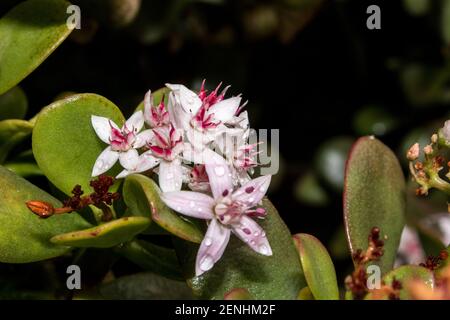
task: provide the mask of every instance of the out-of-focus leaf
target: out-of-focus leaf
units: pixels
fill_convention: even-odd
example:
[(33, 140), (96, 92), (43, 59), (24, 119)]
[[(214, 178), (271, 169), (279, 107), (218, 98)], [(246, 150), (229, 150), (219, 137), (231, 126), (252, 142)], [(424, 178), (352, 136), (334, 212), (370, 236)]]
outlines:
[(431, 6), (431, 0), (403, 0), (403, 5), (404, 3), (405, 8), (408, 12), (410, 14), (414, 16), (421, 16), (426, 14), (429, 10)]
[(9, 162), (4, 165), (4, 167), (10, 170), (18, 175), (23, 177), (38, 176), (43, 175), (43, 173), (39, 167), (35, 163), (19, 162)]
[(307, 234), (297, 234), (293, 236), (294, 243), (297, 249), (308, 286), (313, 295), (316, 300), (339, 300), (339, 291), (337, 283), (336, 274), (333, 263), (326, 249), (318, 239), (311, 235)]
[(140, 273), (119, 278), (109, 283), (102, 285), (99, 289), (102, 296), (107, 299), (120, 300), (171, 300), (178, 299), (182, 300), (193, 299), (192, 293), (186, 283), (168, 279), (149, 272), (147, 273)]
[(135, 240), (124, 244), (116, 249), (117, 252), (129, 260), (133, 262), (145, 270), (150, 271), (162, 276), (172, 279), (181, 281), (184, 279), (182, 273), (176, 254), (174, 250), (162, 247), (143, 240)]
[(355, 132), (359, 135), (369, 135), (373, 134), (377, 136), (382, 136), (394, 129), (397, 125), (398, 121), (394, 117), (394, 116), (387, 112), (382, 107), (373, 105), (374, 106), (368, 106), (363, 108), (357, 112), (354, 118), (353, 125)]
[(29, 121), (16, 119), (11, 119), (7, 120), (0, 121), (0, 163), (4, 162), (12, 148), (16, 145), (21, 142), (30, 135), (33, 129), (33, 125)]
[(27, 98), (24, 92), (20, 87), (17, 86), (12, 88), (4, 93), (0, 95), (0, 120), (13, 119), (23, 119), (27, 111), (28, 103)]
[(258, 222), (265, 231), (273, 252), (272, 256), (264, 256), (255, 252), (239, 239), (232, 235), (229, 243), (222, 257), (211, 270), (198, 277), (194, 277), (194, 267), (198, 246), (179, 241), (175, 242), (177, 254), (184, 269), (188, 281), (196, 296), (211, 299), (223, 299), (225, 293), (235, 288), (246, 288), (255, 299), (296, 299), (301, 288), (305, 287), (306, 283), (298, 256), (289, 231), (274, 207), (268, 199), (263, 199), (263, 206), (268, 212), (266, 219)]
[(346, 168), (346, 172), (344, 192), (344, 217), (348, 241), (352, 254), (359, 249), (365, 250), (368, 246), (368, 236), (374, 226), (380, 228), (382, 238), (385, 242), (383, 256), (374, 263), (380, 266), (383, 274), (392, 269), (395, 259), (401, 235), (405, 222), (405, 180), (399, 162), (391, 150), (381, 142), (373, 137), (362, 137), (355, 142), (350, 153)]
[(55, 235), (81, 229), (86, 228), (90, 225), (76, 213), (71, 214), (57, 215), (47, 219), (42, 219), (30, 211), (27, 207), (25, 203), (30, 200), (37, 200), (49, 202), (55, 206), (61, 206), (60, 202), (48, 194), (17, 175), (0, 166), (0, 223), (2, 226), (0, 229), (0, 261), (8, 263), (24, 263), (48, 259), (65, 253), (71, 248), (54, 245), (50, 242), (50, 238)]
[(450, 0), (444, 0), (442, 1), (441, 20), (442, 36), (445, 43), (448, 44), (450, 43)]
[(344, 184), (344, 177), (345, 165), (348, 154), (354, 140), (354, 138), (343, 136), (333, 138), (323, 143), (319, 148), (315, 157), (314, 163), (321, 178), (336, 191), (341, 192)]
[[(34, 155), (37, 163), (48, 179), (59, 189), (69, 195), (75, 185), (79, 184), (86, 193), (90, 190), (89, 183), (92, 179), (91, 175), (93, 166), (97, 158), (107, 145), (98, 138), (91, 124), (91, 115), (103, 116), (110, 119), (121, 127), (125, 119), (121, 112), (112, 102), (101, 96), (93, 94), (78, 94), (55, 102), (41, 111), (37, 118), (33, 132), (32, 141)], [(113, 176), (119, 173), (120, 169), (118, 165), (106, 173)], [(117, 182), (110, 190), (115, 190), (118, 186)]]
[(308, 205), (315, 206), (325, 206), (328, 204), (329, 200), (328, 194), (326, 192), (322, 187), (316, 176), (313, 172), (307, 172), (297, 181), (294, 192), (296, 197), (299, 201)]
[(0, 95), (16, 85), (42, 63), (60, 44), (71, 32), (66, 23), (68, 16), (66, 11), (70, 3), (63, 0), (29, 0), (21, 3), (15, 7), (0, 19), (0, 59), (1, 63), (0, 70)]
[(328, 245), (329, 250), (332, 257), (336, 259), (344, 259), (350, 257), (349, 249), (346, 237), (345, 227), (343, 226), (339, 226), (334, 233)]
[(315, 299), (309, 287), (303, 287), (305, 288), (301, 289), (298, 295), (298, 300), (315, 300)]
[(126, 217), (115, 220), (87, 229), (56, 235), (49, 240), (54, 244), (74, 247), (84, 247), (107, 248), (129, 241), (136, 235), (140, 233), (147, 228), (151, 221), (149, 218), (141, 217)]

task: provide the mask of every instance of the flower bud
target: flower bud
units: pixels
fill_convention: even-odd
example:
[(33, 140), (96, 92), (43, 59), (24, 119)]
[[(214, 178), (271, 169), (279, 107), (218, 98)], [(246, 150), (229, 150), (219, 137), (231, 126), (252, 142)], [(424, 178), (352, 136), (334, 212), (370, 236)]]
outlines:
[(431, 145), (426, 145), (428, 146), (425, 146), (423, 150), (426, 155), (429, 155), (433, 153), (433, 149)]
[(31, 200), (31, 201), (26, 202), (27, 207), (34, 213), (40, 217), (43, 218), (47, 218), (53, 215), (55, 211), (53, 205), (47, 202), (35, 200)]
[(411, 161), (412, 161), (416, 160), (419, 156), (420, 151), (418, 142), (417, 144), (416, 142), (413, 146), (411, 146), (407, 153), (407, 159)]

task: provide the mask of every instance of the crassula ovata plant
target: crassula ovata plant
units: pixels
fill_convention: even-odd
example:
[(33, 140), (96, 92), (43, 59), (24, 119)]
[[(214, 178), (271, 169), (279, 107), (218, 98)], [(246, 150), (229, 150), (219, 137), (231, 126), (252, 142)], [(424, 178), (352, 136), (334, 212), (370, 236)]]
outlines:
[[(345, 240), (354, 269), (338, 283), (334, 264), (326, 247), (314, 236), (304, 233), (292, 234), (282, 219), (297, 212), (278, 212), (267, 196), (276, 174), (264, 174), (261, 155), (268, 141), (252, 141), (251, 116), (240, 94), (232, 94), (236, 87), (218, 85), (209, 89), (209, 82), (204, 81), (197, 86), (169, 83), (156, 90), (141, 93), (142, 102), (125, 117), (119, 107), (105, 97), (91, 93), (73, 93), (57, 99), (28, 120), (10, 119), (0, 120), (0, 263), (9, 265), (57, 261), (59, 265), (78, 266), (86, 273), (92, 272), (95, 281), (81, 279), (81, 289), (74, 294), (75, 298), (114, 298), (123, 296), (120, 288), (126, 287), (143, 293), (150, 292), (148, 299), (317, 299), (450, 299), (450, 270), (447, 243), (419, 263), (399, 263), (399, 256), (420, 249), (416, 240), (405, 241), (405, 226), (412, 229), (419, 226), (407, 213), (417, 200), (435, 188), (447, 195), (450, 193), (448, 151), (450, 144), (450, 121), (433, 135), (428, 145), (414, 144), (407, 152), (411, 177), (418, 186), (417, 195), (411, 193), (398, 158), (391, 149), (374, 136), (364, 136), (355, 141), (346, 159), (343, 188), (343, 220)], [(21, 3), (0, 20), (0, 105), (5, 96), (20, 97), (18, 84), (41, 63), (72, 31), (66, 24), (68, 2), (64, 0), (29, 0)], [(48, 13), (42, 24), (50, 27), (42, 29), (39, 25), (11, 26), (7, 21), (27, 19), (35, 13)], [(28, 144), (31, 136), (31, 149), (25, 151), (26, 165), (22, 167), (7, 161), (15, 156), (15, 146)], [(140, 272), (122, 277), (112, 271), (117, 261), (126, 261)], [(31, 170), (45, 182), (37, 187), (29, 177)], [(61, 289), (52, 287), (45, 298), (62, 298), (53, 293)]]

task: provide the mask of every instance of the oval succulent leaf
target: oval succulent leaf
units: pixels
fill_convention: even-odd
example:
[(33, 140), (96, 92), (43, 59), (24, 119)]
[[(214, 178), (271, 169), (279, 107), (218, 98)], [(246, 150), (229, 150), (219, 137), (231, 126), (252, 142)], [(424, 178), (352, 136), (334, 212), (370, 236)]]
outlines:
[(72, 30), (68, 28), (66, 23), (68, 16), (66, 12), (69, 2), (62, 0), (29, 0), (21, 3), (15, 7), (0, 19), (0, 59), (1, 63), (0, 78), (0, 95), (16, 85), (42, 63), (60, 44), (70, 33)]
[(85, 247), (108, 248), (128, 241), (148, 227), (151, 221), (149, 218), (141, 217), (126, 217), (108, 222), (88, 229), (72, 232), (56, 235), (49, 240), (54, 244), (74, 247)]
[[(92, 178), (92, 168), (99, 154), (106, 148), (106, 144), (98, 138), (91, 124), (91, 115), (107, 117), (120, 125), (124, 123), (124, 118), (120, 110), (112, 102), (101, 96), (94, 94), (77, 94), (56, 102), (45, 108), (37, 118), (32, 137), (32, 144), (36, 162), (47, 177), (57, 188), (69, 195), (74, 186), (79, 184), (86, 193), (90, 191), (89, 182)], [(117, 165), (107, 173), (114, 176), (119, 173), (120, 169)], [(117, 187), (117, 183), (113, 188)]]
[(211, 270), (198, 277), (193, 277), (195, 262), (198, 246), (175, 240), (176, 250), (189, 282), (196, 296), (210, 299), (222, 299), (226, 293), (235, 288), (246, 288), (255, 299), (296, 299), (301, 288), (305, 287), (306, 283), (298, 256), (289, 231), (274, 207), (269, 200), (263, 199), (263, 206), (267, 211), (267, 218), (258, 222), (265, 231), (273, 252), (273, 256), (264, 256), (255, 252), (235, 236), (231, 236), (230, 241), (222, 257)]
[(49, 240), (52, 236), (63, 233), (86, 228), (90, 226), (83, 218), (76, 213), (53, 216), (49, 219), (42, 219), (30, 212), (25, 203), (30, 200), (37, 199), (48, 202), (57, 207), (62, 206), (59, 201), (35, 186), (1, 166), (0, 167), (0, 223), (2, 226), (0, 229), (0, 262), (9, 263), (24, 263), (48, 259), (65, 253), (71, 248), (54, 245)]
[(377, 227), (381, 230), (381, 234), (385, 241), (383, 256), (375, 263), (380, 266), (383, 274), (392, 269), (404, 225), (405, 201), (405, 180), (398, 160), (390, 149), (374, 137), (361, 137), (353, 146), (347, 162), (345, 177), (344, 198), (344, 216), (347, 238), (352, 254), (359, 249), (365, 250), (368, 246), (368, 237), (373, 227)]
[(313, 295), (316, 300), (339, 300), (339, 291), (337, 283), (336, 274), (333, 263), (326, 249), (318, 239), (311, 235), (305, 234), (297, 234), (293, 236), (294, 243), (296, 246), (308, 286)]
[(24, 92), (20, 87), (17, 86), (12, 88), (6, 92), (0, 95), (0, 120), (13, 119), (23, 119), (27, 111), (28, 103), (27, 98)]
[(143, 175), (138, 174), (134, 174), (127, 177), (124, 182), (123, 191), (124, 200), (127, 205), (130, 212), (133, 216), (142, 216), (151, 217), (154, 222), (167, 231), (185, 240), (197, 243), (200, 243), (203, 237), (203, 234), (196, 225), (176, 214), (161, 201), (160, 196), (161, 191), (155, 182), (151, 179)]

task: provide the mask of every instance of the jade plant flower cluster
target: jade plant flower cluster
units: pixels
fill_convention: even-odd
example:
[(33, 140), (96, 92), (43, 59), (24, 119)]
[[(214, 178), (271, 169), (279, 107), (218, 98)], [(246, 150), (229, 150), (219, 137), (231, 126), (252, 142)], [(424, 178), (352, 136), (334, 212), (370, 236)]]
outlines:
[[(259, 206), (270, 184), (271, 176), (264, 176), (251, 180), (250, 175), (258, 164), (256, 159), (258, 143), (248, 144), (250, 130), (247, 112), (242, 110), (245, 104), (241, 104), (241, 96), (224, 98), (229, 86), (220, 91), (220, 83), (214, 91), (208, 93), (203, 82), (199, 93), (195, 93), (183, 85), (177, 84), (166, 84), (170, 90), (166, 109), (164, 97), (158, 105), (154, 105), (151, 91), (147, 92), (144, 99), (144, 111), (137, 111), (125, 123), (122, 128), (109, 119), (95, 115), (91, 117), (92, 126), (99, 138), (108, 145), (98, 157), (92, 169), (93, 178), (108, 171), (118, 160), (123, 169), (115, 178), (123, 178), (133, 173), (145, 172), (151, 169), (158, 173), (159, 186), (163, 192), (161, 198), (169, 207), (184, 215), (209, 221), (208, 229), (198, 252), (196, 266), (196, 275), (200, 275), (204, 272), (210, 270), (223, 254), (232, 232), (255, 251), (263, 255), (272, 256), (272, 251), (264, 231), (253, 218), (265, 218), (266, 210)], [(182, 190), (183, 184), (191, 191)]]

